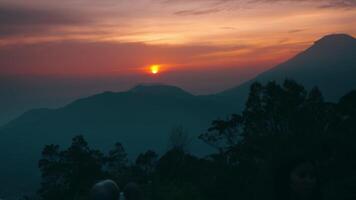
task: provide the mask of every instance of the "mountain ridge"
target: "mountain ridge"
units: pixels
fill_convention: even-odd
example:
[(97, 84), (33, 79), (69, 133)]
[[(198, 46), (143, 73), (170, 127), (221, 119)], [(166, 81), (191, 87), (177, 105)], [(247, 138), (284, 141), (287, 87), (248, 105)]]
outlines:
[(129, 92), (141, 94), (161, 95), (165, 95), (174, 96), (178, 97), (178, 96), (182, 97), (191, 96), (196, 96), (178, 87), (170, 85), (162, 84), (139, 84), (127, 91)]
[(356, 78), (354, 77), (356, 73), (356, 39), (349, 35), (345, 34), (332, 34), (323, 37), (315, 42), (312, 46), (301, 52), (292, 58), (260, 74), (254, 78), (238, 86), (228, 89), (217, 94), (219, 96), (233, 99), (235, 101), (238, 99), (246, 100), (249, 88), (252, 83), (257, 81), (264, 83), (273, 80), (280, 82), (286, 79), (292, 79), (302, 84), (307, 88), (311, 88), (317, 86), (321, 89), (327, 100), (335, 101), (348, 91), (352, 90), (356, 85)]

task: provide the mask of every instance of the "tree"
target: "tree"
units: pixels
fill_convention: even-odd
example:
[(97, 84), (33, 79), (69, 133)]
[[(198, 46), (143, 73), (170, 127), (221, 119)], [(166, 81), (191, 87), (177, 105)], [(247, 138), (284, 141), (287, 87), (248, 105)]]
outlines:
[(235, 163), (251, 163), (248, 165), (261, 165), (261, 163), (270, 163), (288, 154), (295, 153), (300, 153), (320, 155), (324, 153), (329, 141), (331, 122), (335, 121), (335, 105), (330, 103), (325, 103), (319, 89), (314, 88), (308, 93), (303, 86), (291, 80), (286, 80), (281, 86), (273, 81), (263, 85), (257, 82), (251, 85), (250, 93), (244, 110), (241, 115), (233, 115), (226, 120), (213, 120), (212, 127), (207, 130), (209, 131), (199, 136), (203, 141), (218, 150), (221, 158), (231, 164)]
[(158, 157), (157, 153), (151, 150), (149, 150), (144, 153), (140, 154), (137, 158), (135, 163), (138, 168), (142, 173), (142, 174), (144, 177), (146, 179), (151, 176), (155, 171), (158, 161)]
[(109, 177), (112, 177), (112, 179), (121, 184), (122, 182), (126, 182), (127, 177), (129, 168), (127, 154), (124, 148), (121, 143), (115, 143), (114, 147), (113, 149), (109, 151), (108, 156), (105, 157), (105, 164), (104, 166), (105, 170)]
[(188, 151), (192, 140), (189, 135), (188, 131), (181, 126), (178, 127), (174, 128), (173, 128), (169, 137), (169, 149), (179, 149), (184, 151)]
[(62, 160), (62, 156), (58, 145), (52, 145), (47, 145), (42, 152), (42, 158), (39, 162), (39, 167), (41, 171), (42, 175), (41, 188), (39, 191), (40, 196), (44, 199), (60, 199), (57, 194), (64, 194), (64, 189), (63, 187), (65, 183), (65, 179), (63, 171), (65, 170), (64, 165)]
[(220, 156), (225, 162), (229, 162), (228, 159), (229, 152), (233, 150), (243, 139), (243, 118), (239, 115), (233, 115), (226, 120), (214, 120), (211, 127), (209, 128), (207, 132), (200, 135), (199, 139), (203, 140), (205, 143), (218, 150)]
[(39, 161), (39, 165), (42, 175), (41, 189), (39, 191), (40, 196), (44, 199), (49, 199), (53, 200), (60, 199), (86, 199), (92, 184), (103, 177), (102, 164), (103, 156), (99, 151), (90, 149), (83, 136), (77, 136), (73, 138), (71, 146), (66, 150), (60, 151), (59, 146), (57, 145), (49, 145), (45, 147), (42, 153), (43, 158)]

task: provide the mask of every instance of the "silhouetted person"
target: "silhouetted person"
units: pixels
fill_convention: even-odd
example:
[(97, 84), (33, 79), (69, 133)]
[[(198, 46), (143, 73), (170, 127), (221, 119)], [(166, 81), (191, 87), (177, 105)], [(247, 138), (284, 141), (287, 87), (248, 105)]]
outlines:
[(120, 190), (118, 186), (114, 181), (110, 180), (103, 180), (105, 181), (101, 181), (94, 185), (91, 191), (91, 200), (119, 200), (120, 196)]
[(142, 200), (143, 198), (143, 194), (138, 184), (132, 182), (130, 183), (129, 183), (125, 186), (124, 193), (125, 200)]
[(275, 180), (275, 194), (277, 200), (322, 200), (321, 195), (319, 181), (316, 172), (316, 167), (314, 162), (310, 160), (300, 158), (296, 158), (280, 166), (277, 170)]

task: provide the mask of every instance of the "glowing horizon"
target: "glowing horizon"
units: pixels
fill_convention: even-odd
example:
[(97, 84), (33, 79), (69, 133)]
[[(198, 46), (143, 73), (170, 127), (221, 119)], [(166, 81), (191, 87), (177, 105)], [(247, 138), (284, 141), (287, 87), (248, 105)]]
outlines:
[(42, 0), (1, 0), (0, 9), (5, 17), (0, 17), (0, 32), (0, 54), (1, 74), (18, 75), (105, 76), (122, 76), (143, 74), (142, 68), (153, 63), (165, 63), (170, 66), (170, 71), (164, 74), (181, 72), (196, 71), (204, 72), (218, 70), (239, 70), (252, 71), (256, 74), (288, 59), (305, 49), (322, 36), (334, 33), (346, 33), (356, 37), (356, 2), (348, 0), (305, 0), (301, 1), (289, 0), (198, 0), (194, 1), (182, 0), (124, 0), (120, 1), (112, 0), (101, 1), (93, 0), (84, 1), (80, 0), (74, 2), (69, 0), (58, 2)]

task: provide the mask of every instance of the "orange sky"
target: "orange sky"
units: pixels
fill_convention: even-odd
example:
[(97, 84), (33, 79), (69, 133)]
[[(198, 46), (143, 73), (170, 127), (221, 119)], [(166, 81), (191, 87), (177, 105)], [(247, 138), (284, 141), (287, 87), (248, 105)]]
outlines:
[[(350, 0), (0, 0), (0, 111), (0, 125), (29, 109), (40, 107), (55, 107), (62, 106), (76, 99), (106, 91), (121, 91), (129, 89), (140, 83), (160, 83), (178, 86), (194, 94), (213, 94), (238, 85), (301, 52), (323, 36), (334, 33), (346, 33), (356, 37), (356, 0)], [(160, 73), (153, 75), (149, 70), (149, 65), (160, 65)]]
[(325, 35), (333, 33), (346, 33), (356, 36), (356, 2), (352, 0), (134, 0), (65, 0), (59, 1), (37, 0), (0, 0), (0, 74), (57, 75), (78, 75), (83, 76), (112, 75), (123, 76), (135, 74), (145, 75), (148, 66), (152, 64), (162, 64), (165, 73), (187, 73), (191, 71), (203, 73), (208, 71), (239, 70), (253, 71), (255, 75), (287, 59), (311, 45), (316, 40)]

